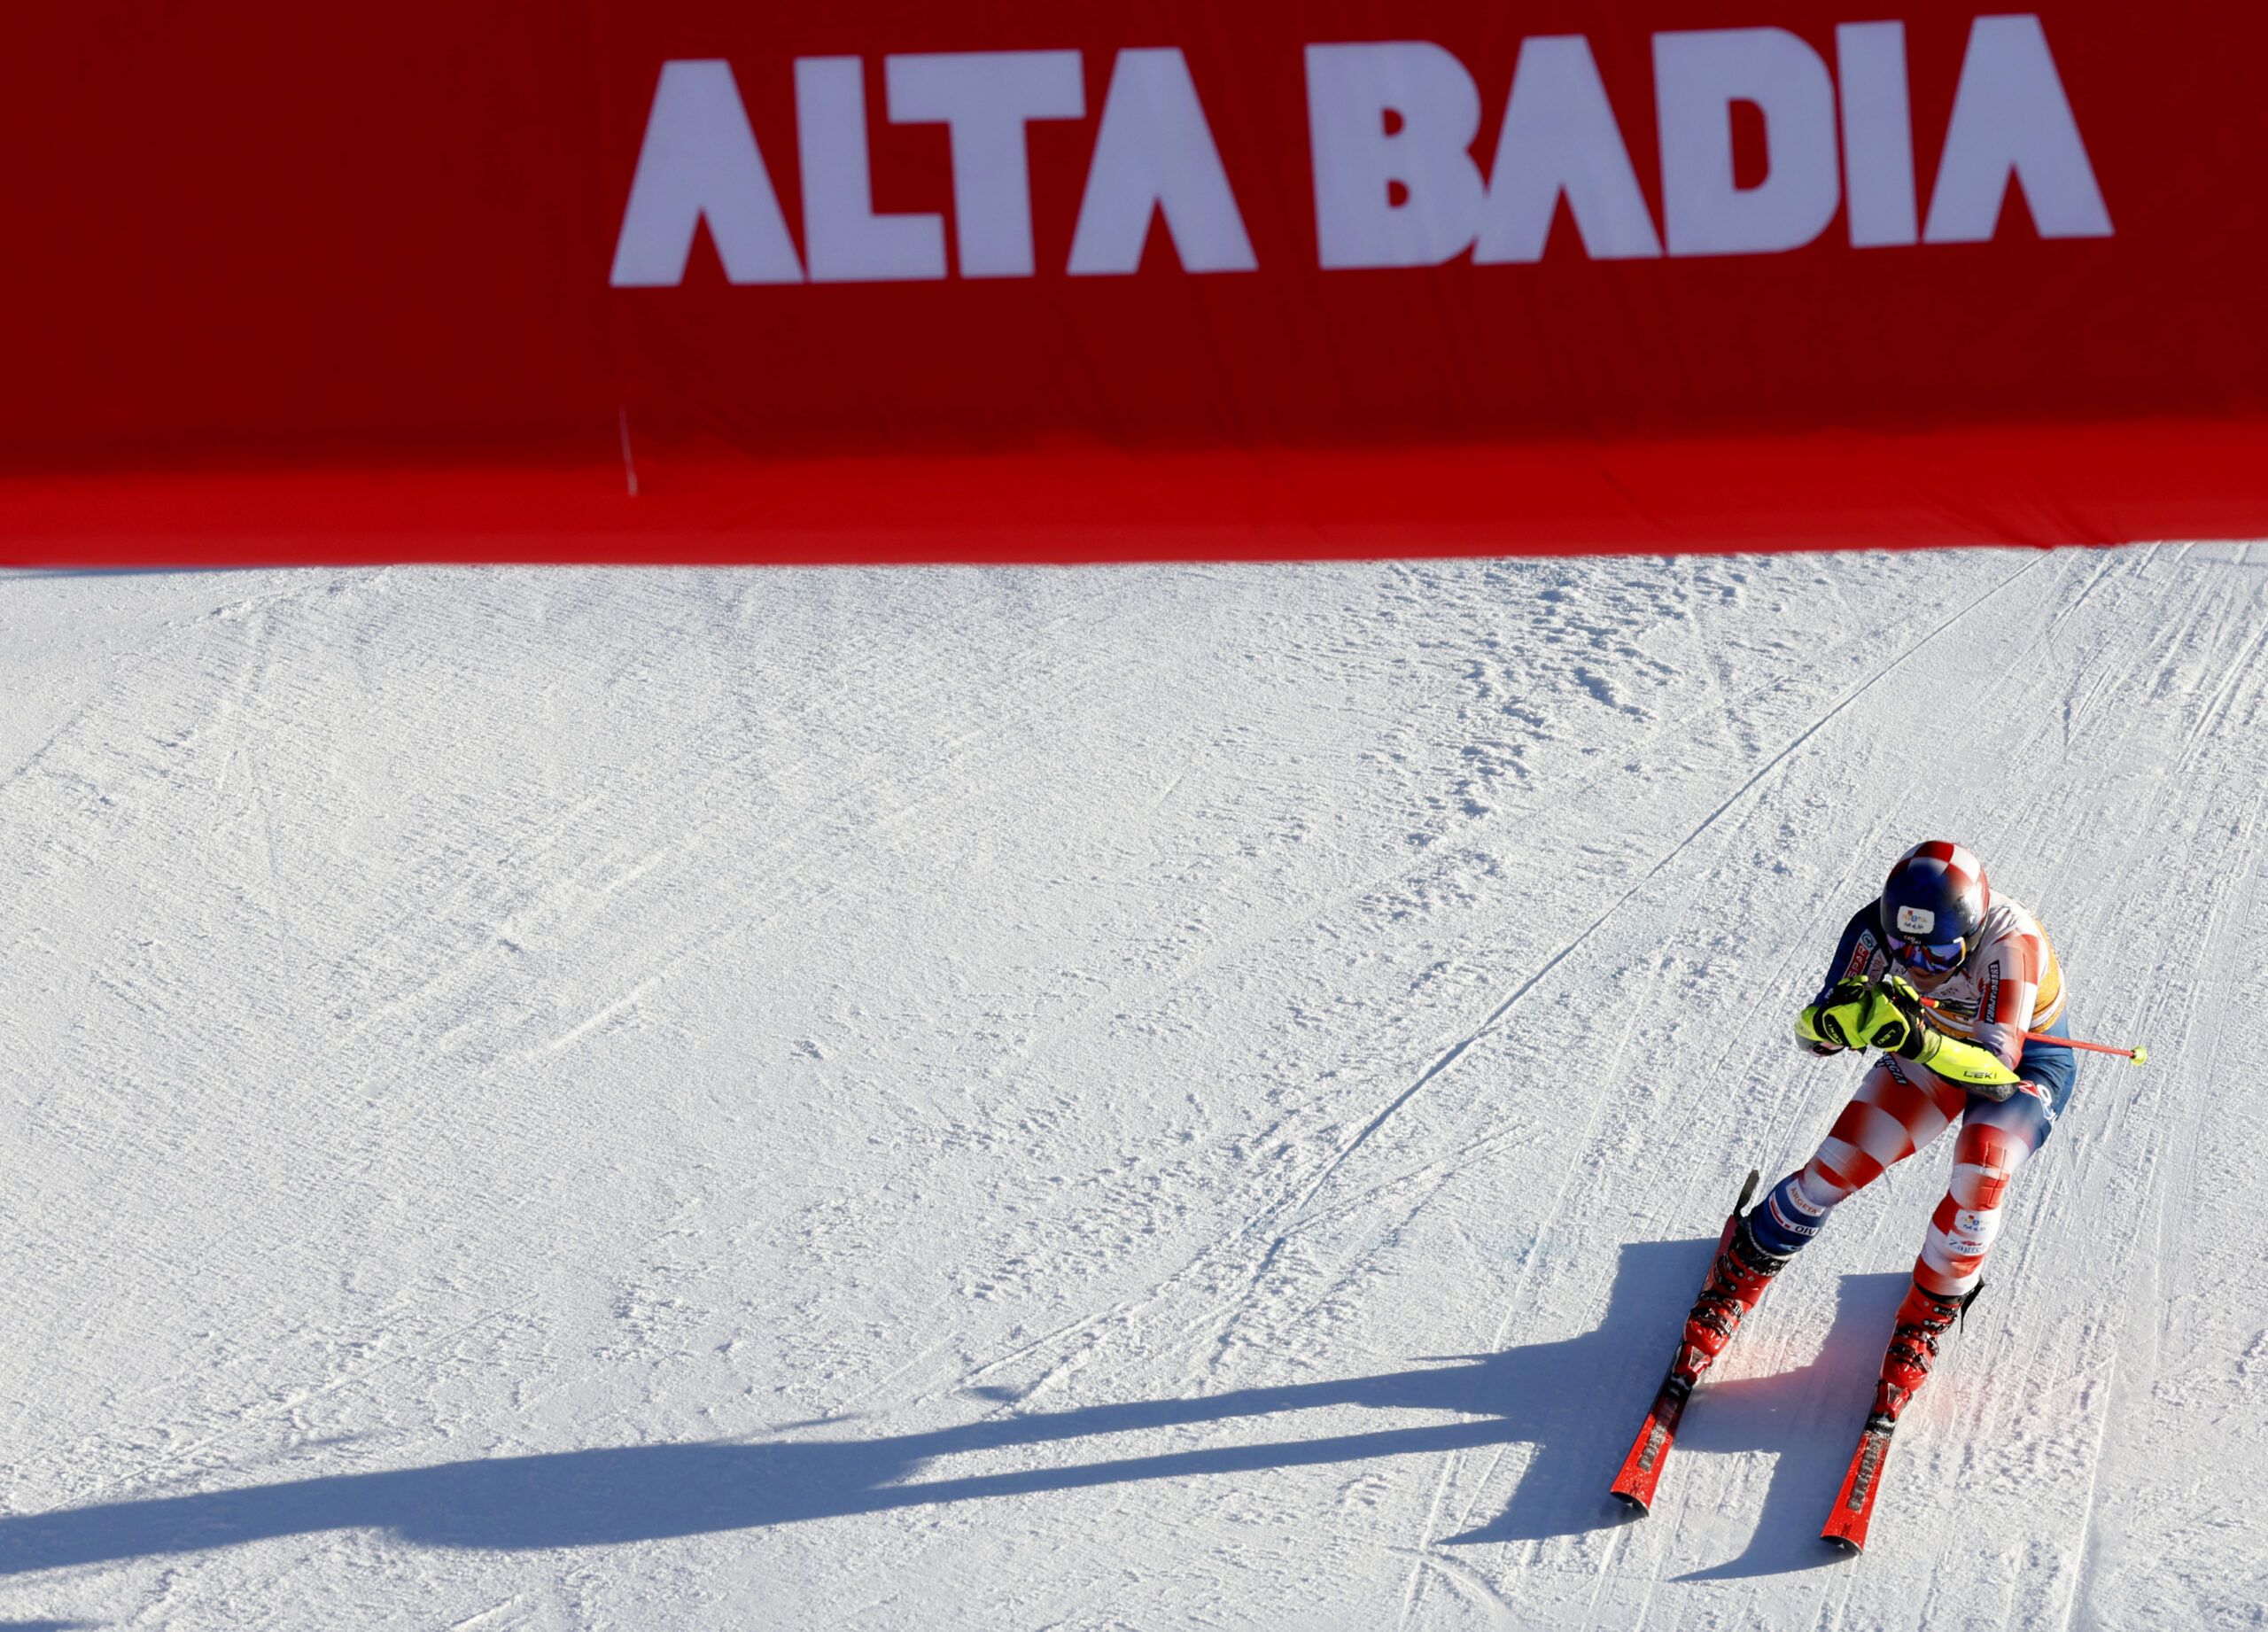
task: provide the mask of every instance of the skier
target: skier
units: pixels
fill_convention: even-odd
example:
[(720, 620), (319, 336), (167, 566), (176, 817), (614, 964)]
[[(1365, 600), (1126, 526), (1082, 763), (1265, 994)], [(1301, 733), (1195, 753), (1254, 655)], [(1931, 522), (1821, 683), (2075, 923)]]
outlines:
[(1942, 1339), (1977, 1294), (2016, 1170), (2039, 1146), (2070, 1099), (2076, 1079), (2076, 1053), (2067, 1046), (2025, 1047), (2026, 1030), (2065, 1037), (2066, 987), (2047, 936), (2025, 907), (1991, 889), (1981, 862), (1964, 847), (1936, 840), (1914, 846), (1892, 867), (1879, 897), (1855, 912), (1844, 930), (1822, 990), (1794, 1022), (1800, 1048), (1822, 1058), (1870, 1046), (1884, 1049), (1810, 1162), (1785, 1177), (1733, 1227), (1689, 1315), (1673, 1377), (1684, 1372), (1688, 1388), (1721, 1352), (1775, 1276), (1818, 1233), (1836, 1207), (1961, 1120), (1949, 1190), (1932, 1217), (1882, 1365), (1870, 1429), (1885, 1434), (1929, 1374)]

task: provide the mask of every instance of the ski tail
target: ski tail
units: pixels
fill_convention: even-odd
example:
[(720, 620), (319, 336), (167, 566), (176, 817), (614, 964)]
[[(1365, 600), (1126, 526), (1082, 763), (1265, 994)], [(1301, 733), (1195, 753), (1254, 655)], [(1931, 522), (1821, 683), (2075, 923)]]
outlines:
[[(1873, 1406), (1821, 1537), (1855, 1554), (1864, 1550), (1897, 1419), (1929, 1373), (1925, 1367), (1918, 1379), (1901, 1390), (1893, 1381), (1888, 1356)], [(1967, 1310), (1984, 1289), (1981, 1278), (1954, 1305), (1938, 1299), (1938, 1309), (1953, 1308), (1953, 1312), (1915, 1333), (1935, 1353), (1934, 1341), (1964, 1320)], [(1891, 1353), (1896, 1354), (1899, 1339), (1894, 1332)], [(1900, 1325), (1898, 1333), (1914, 1329)]]
[(1891, 1442), (1894, 1423), (1877, 1415), (1868, 1418), (1821, 1535), (1823, 1539), (1853, 1554), (1863, 1550)]
[[(1676, 1435), (1695, 1379), (1681, 1373), (1677, 1366), (1684, 1353), (1682, 1341), (1680, 1349), (1612, 1485), (1610, 1492), (1642, 1514), (1650, 1512), (1662, 1471)], [(1717, 1249), (1720, 1255), (1729, 1244), (1733, 1233), (1760, 1183), (1760, 1173), (1752, 1169), (1722, 1230)]]
[(1611, 1488), (1611, 1493), (1643, 1516), (1651, 1512), (1660, 1475), (1678, 1429), (1690, 1387), (1674, 1375), (1664, 1382)]

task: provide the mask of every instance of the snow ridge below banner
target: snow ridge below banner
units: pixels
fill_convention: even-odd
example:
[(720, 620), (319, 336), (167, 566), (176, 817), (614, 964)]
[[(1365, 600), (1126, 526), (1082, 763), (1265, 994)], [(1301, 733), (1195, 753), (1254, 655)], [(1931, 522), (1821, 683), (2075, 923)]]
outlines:
[(1848, 434), (1619, 444), (1563, 443), (1377, 450), (1141, 453), (1071, 447), (1020, 454), (759, 461), (648, 458), (633, 465), (348, 469), (0, 480), (0, 565), (50, 567), (440, 562), (731, 564), (1277, 560), (1474, 555), (1643, 554), (1984, 544), (2059, 545), (2251, 536), (2268, 532), (2268, 424), (2157, 424), (2058, 430), (1998, 429), (1897, 437)]

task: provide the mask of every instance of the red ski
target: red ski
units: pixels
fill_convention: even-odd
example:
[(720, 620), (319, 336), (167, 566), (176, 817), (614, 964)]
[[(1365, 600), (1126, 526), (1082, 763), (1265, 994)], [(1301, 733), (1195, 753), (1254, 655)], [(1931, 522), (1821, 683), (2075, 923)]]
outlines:
[(1821, 1533), (1823, 1539), (1852, 1553), (1860, 1552), (1866, 1545), (1868, 1531), (1891, 1444), (1895, 1423), (1870, 1415), (1835, 1503), (1834, 1509)]
[[(1682, 1342), (1612, 1488), (1612, 1493), (1643, 1514), (1651, 1511), (1658, 1480), (1697, 1379), (1679, 1369), (1685, 1352)], [(1716, 1252), (1723, 1254), (1742, 1216), (1759, 1185), (1761, 1174), (1752, 1169), (1720, 1235)]]
[(1938, 1341), (1958, 1323), (1984, 1287), (1981, 1279), (1957, 1299), (1930, 1294), (1918, 1286), (1910, 1288), (1885, 1357), (1875, 1403), (1821, 1536), (1824, 1540), (1852, 1553), (1863, 1551), (1898, 1418), (1927, 1378), (1938, 1352)]
[(1644, 1424), (1612, 1488), (1612, 1493), (1643, 1514), (1650, 1512), (1663, 1465), (1674, 1442), (1685, 1405), (1690, 1395), (1690, 1385), (1674, 1373), (1665, 1380), (1650, 1411)]

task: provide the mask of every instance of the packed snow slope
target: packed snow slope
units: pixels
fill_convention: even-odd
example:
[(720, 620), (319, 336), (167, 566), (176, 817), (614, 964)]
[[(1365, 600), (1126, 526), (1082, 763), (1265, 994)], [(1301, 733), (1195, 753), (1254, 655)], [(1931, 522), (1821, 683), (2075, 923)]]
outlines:
[[(309, 571), (0, 579), (0, 1031), (7, 1302), (0, 1620), (9, 1627), (851, 1628), (2256, 1627), (2268, 1593), (2268, 1226), (2261, 1206), (2268, 1012), (2268, 548), (983, 571)], [(1817, 1542), (1952, 1141), (1852, 1201), (1776, 1287), (1693, 1408), (1653, 1518), (1627, 1522), (1605, 1496), (1742, 1177), (1806, 1158), (1861, 1072), (1794, 1054), (1788, 1030), (1845, 919), (1906, 845), (1961, 840), (2047, 924), (2068, 967), (2074, 1035), (2149, 1045), (2148, 1067), (2090, 1057), (2062, 1124), (2023, 1173), (1984, 1294), (1899, 1435), (1869, 1552), (1847, 1561)]]

